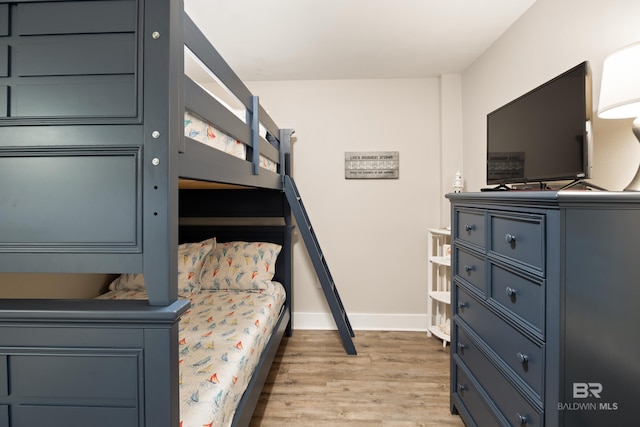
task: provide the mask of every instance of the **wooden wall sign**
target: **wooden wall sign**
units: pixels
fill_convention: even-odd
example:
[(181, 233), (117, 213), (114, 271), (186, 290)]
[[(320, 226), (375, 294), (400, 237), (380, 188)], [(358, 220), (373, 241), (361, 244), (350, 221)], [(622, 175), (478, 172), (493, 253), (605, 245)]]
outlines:
[(377, 152), (345, 152), (345, 179), (399, 179), (399, 151), (379, 151)]

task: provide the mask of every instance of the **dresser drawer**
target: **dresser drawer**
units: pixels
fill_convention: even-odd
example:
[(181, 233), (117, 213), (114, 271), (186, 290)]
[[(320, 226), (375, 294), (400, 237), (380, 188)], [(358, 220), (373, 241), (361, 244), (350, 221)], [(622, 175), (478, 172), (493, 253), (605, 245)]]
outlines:
[(545, 301), (544, 289), (543, 285), (544, 281), (540, 279), (539, 281), (532, 280), (490, 263), (489, 297), (491, 301), (501, 308), (508, 311), (512, 315), (516, 316), (521, 319), (538, 332), (542, 339), (544, 336), (544, 323)]
[(499, 257), (503, 257), (516, 262), (534, 273), (544, 275), (545, 231), (544, 216), (534, 215), (505, 215), (492, 212), (490, 216), (490, 232), (489, 253)]
[(457, 307), (455, 307), (457, 314), (500, 358), (531, 390), (537, 397), (541, 401), (544, 372), (543, 347), (532, 341), (496, 315), (462, 288), (456, 286), (455, 290), (457, 298)]
[[(463, 415), (467, 427), (470, 421), (476, 426), (480, 427), (491, 426), (498, 426), (499, 424), (494, 415), (473, 383), (469, 378), (464, 369), (455, 364), (453, 374), (456, 380), (454, 385), (456, 389), (453, 392), (458, 404), (462, 404), (464, 408), (458, 408)], [(468, 416), (473, 419), (467, 420)]]
[(458, 240), (466, 242), (479, 247), (482, 251), (485, 247), (485, 220), (484, 211), (478, 210), (471, 210), (457, 209), (455, 212), (455, 233), (454, 238)]
[(459, 338), (466, 342), (460, 341), (456, 349), (457, 355), (471, 371), (491, 400), (498, 408), (502, 415), (511, 425), (542, 426), (543, 419), (542, 413), (527, 401), (520, 393), (497, 369), (482, 352), (477, 349), (465, 334), (463, 329), (458, 328)]
[(455, 274), (479, 290), (484, 295), (486, 295), (486, 284), (485, 263), (485, 259), (465, 250), (455, 247), (454, 253), (455, 259)]

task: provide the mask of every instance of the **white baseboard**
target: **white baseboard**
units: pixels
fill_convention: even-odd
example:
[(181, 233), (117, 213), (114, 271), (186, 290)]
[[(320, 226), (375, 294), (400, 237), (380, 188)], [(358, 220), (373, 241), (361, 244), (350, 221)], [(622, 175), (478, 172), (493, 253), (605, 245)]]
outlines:
[[(428, 318), (426, 314), (372, 314), (350, 313), (348, 315), (351, 325), (354, 330), (406, 331), (427, 331), (428, 328), (427, 323)], [(337, 329), (333, 318), (330, 313), (293, 313), (293, 328), (304, 330), (333, 330)]]

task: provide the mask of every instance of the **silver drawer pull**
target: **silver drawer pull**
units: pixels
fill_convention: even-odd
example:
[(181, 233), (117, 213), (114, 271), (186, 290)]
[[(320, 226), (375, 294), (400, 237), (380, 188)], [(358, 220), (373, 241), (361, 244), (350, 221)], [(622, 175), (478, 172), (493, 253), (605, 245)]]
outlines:
[(507, 296), (512, 297), (514, 297), (516, 294), (516, 290), (510, 287), (508, 287), (507, 286), (506, 291)]
[(464, 302), (458, 302), (458, 304), (457, 304), (459, 308), (464, 309), (462, 308), (468, 307), (468, 303)]
[(469, 232), (475, 230), (475, 225), (465, 224), (464, 228), (465, 230), (465, 231)]
[(464, 269), (466, 272), (470, 272), (475, 270), (475, 266), (471, 265), (464, 265)]
[(529, 359), (528, 355), (518, 352), (516, 356), (517, 356), (518, 361), (523, 364), (524, 364), (528, 363)]
[(457, 387), (459, 392), (462, 392), (468, 390), (468, 386), (467, 385), (459, 384), (458, 383), (458, 387)]
[(518, 413), (516, 413), (517, 418), (520, 425), (526, 425), (527, 421), (527, 419), (526, 415), (522, 415)]
[(511, 234), (506, 234), (505, 239), (506, 242), (511, 244), (516, 242), (516, 236)]
[(466, 345), (462, 343), (458, 343), (457, 346), (459, 350), (463, 350), (467, 347)]

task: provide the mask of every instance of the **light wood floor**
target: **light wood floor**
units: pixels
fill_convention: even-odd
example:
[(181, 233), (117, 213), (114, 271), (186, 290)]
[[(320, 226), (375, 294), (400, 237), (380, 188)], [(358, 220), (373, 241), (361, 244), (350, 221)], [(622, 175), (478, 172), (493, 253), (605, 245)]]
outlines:
[(449, 408), (449, 347), (443, 348), (439, 339), (428, 337), (425, 332), (396, 332), (356, 331), (354, 342), (358, 352), (357, 356), (346, 356), (337, 331), (317, 331), (295, 330), (292, 338), (284, 338), (252, 420), (251, 427), (357, 426), (375, 427), (442, 426), (463, 426), (461, 419), (451, 414)]

